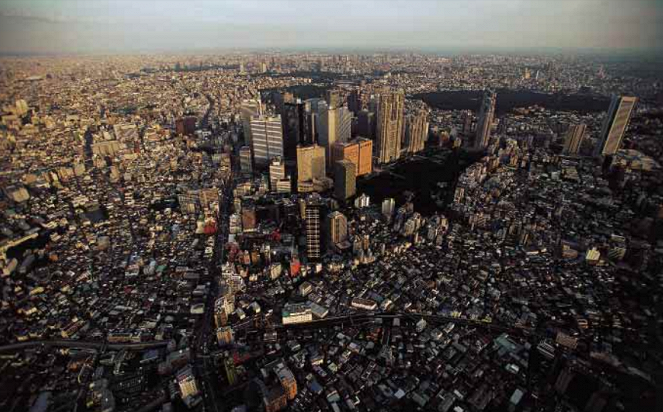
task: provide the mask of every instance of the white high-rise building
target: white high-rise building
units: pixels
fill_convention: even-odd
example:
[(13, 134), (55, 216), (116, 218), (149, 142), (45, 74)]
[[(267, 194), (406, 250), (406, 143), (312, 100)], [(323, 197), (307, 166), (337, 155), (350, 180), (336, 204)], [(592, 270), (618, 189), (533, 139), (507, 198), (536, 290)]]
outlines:
[(262, 116), (262, 105), (259, 99), (255, 99), (253, 100), (246, 100), (242, 102), (240, 109), (240, 118), (243, 126), (244, 136), (244, 141), (246, 145), (251, 146), (251, 129), (250, 127), (252, 118), (258, 116)]
[(610, 106), (602, 126), (601, 139), (595, 150), (595, 155), (613, 155), (619, 150), (624, 135), (637, 101), (636, 97), (613, 95)]
[(277, 157), (283, 157), (283, 139), (281, 115), (270, 117), (261, 116), (251, 118), (251, 131), (253, 158), (256, 167), (264, 167), (268, 165), (271, 160)]

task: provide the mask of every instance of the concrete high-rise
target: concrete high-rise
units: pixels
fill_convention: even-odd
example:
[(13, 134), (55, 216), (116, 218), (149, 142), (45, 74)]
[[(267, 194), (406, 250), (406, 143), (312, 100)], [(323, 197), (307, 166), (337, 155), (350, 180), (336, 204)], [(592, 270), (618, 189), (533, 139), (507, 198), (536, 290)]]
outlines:
[(325, 150), (322, 146), (314, 145), (309, 146), (297, 146), (297, 184), (325, 177), (326, 173), (326, 159)]
[(271, 117), (261, 116), (252, 118), (250, 127), (251, 133), (253, 157), (254, 161), (256, 167), (266, 167), (269, 163), (271, 159), (278, 157), (283, 157), (283, 137), (281, 119), (281, 115)]
[(603, 123), (600, 140), (595, 150), (595, 155), (613, 155), (619, 150), (621, 143), (638, 98), (629, 96), (621, 96), (613, 95), (607, 114)]
[(348, 160), (341, 160), (334, 163), (334, 196), (341, 201), (345, 201), (356, 194), (356, 167), (354, 163)]
[(408, 153), (414, 153), (422, 151), (424, 149), (425, 143), (428, 137), (429, 126), (428, 117), (428, 111), (422, 108), (415, 111), (415, 112), (408, 115), (406, 120), (405, 143), (405, 151)]
[(346, 142), (350, 141), (352, 134), (352, 113), (347, 107), (343, 106), (338, 109), (337, 137), (337, 141)]
[(378, 162), (382, 164), (394, 161), (399, 158), (401, 149), (401, 143), (404, 132), (404, 105), (405, 97), (402, 91), (397, 92), (386, 90), (380, 94), (378, 107), (376, 131), (376, 150)]
[(490, 139), (492, 124), (494, 119), (496, 102), (496, 94), (492, 91), (488, 90), (484, 94), (479, 113), (477, 124), (474, 146), (475, 149), (483, 149), (487, 147)]
[(285, 179), (286, 175), (285, 164), (282, 158), (278, 157), (270, 160), (269, 170), (270, 192), (277, 192), (278, 181)]
[(328, 224), (327, 232), (329, 237), (329, 241), (330, 245), (337, 245), (347, 240), (348, 236), (347, 223), (347, 219), (345, 215), (338, 211), (334, 211), (327, 216), (327, 226)]
[(586, 124), (578, 124), (576, 125), (571, 125), (568, 130), (565, 137), (564, 144), (564, 148), (563, 152), (566, 154), (578, 154), (583, 139), (585, 134), (586, 128)]
[(320, 225), (323, 205), (319, 196), (312, 196), (306, 201), (305, 216), (305, 222), (306, 244), (307, 256), (309, 260), (316, 260), (320, 258), (321, 254), (321, 240)]
[(355, 142), (336, 142), (332, 147), (332, 161), (334, 162), (342, 160), (348, 160), (354, 163), (357, 169), (359, 164), (359, 145)]
[(357, 169), (357, 176), (361, 176), (372, 173), (373, 151), (373, 142), (372, 140), (360, 137), (356, 139), (359, 147), (359, 161)]
[(244, 135), (244, 143), (249, 146), (251, 146), (251, 122), (253, 117), (258, 117), (262, 115), (262, 105), (260, 100), (255, 99), (253, 100), (246, 100), (242, 102), (240, 109), (240, 118), (242, 123)]
[(330, 107), (337, 108), (341, 106), (342, 104), (342, 99), (339, 90), (332, 89), (328, 89), (325, 94), (325, 99), (327, 103)]
[(284, 104), (283, 119), (284, 149), (284, 156), (286, 161), (296, 161), (296, 149), (298, 144), (304, 144), (307, 140), (307, 120), (305, 104), (298, 101)]
[(186, 117), (176, 119), (176, 133), (181, 136), (188, 136), (192, 135), (195, 131), (196, 122), (197, 120), (195, 116), (184, 116)]
[(242, 146), (239, 151), (240, 165), (240, 169), (241, 173), (248, 175), (252, 174), (253, 168), (252, 163), (252, 157), (251, 148), (248, 146)]
[(371, 173), (372, 169), (372, 151), (373, 143), (371, 140), (363, 138), (358, 138), (347, 143), (337, 142), (333, 145), (332, 152), (332, 160), (335, 162), (341, 160), (348, 160), (355, 164), (356, 176), (362, 176)]
[(333, 144), (337, 141), (338, 135), (338, 109), (331, 107), (323, 108), (319, 119), (318, 136), (319, 138), (318, 143), (325, 148), (325, 152), (328, 166), (330, 169), (332, 164), (331, 159), (331, 149)]
[(375, 138), (375, 117), (374, 113), (367, 110), (362, 110), (358, 113), (357, 126), (357, 134), (364, 137), (371, 139)]
[(391, 220), (394, 214), (395, 208), (395, 200), (392, 198), (388, 198), (383, 200), (381, 207), (382, 214), (386, 219)]

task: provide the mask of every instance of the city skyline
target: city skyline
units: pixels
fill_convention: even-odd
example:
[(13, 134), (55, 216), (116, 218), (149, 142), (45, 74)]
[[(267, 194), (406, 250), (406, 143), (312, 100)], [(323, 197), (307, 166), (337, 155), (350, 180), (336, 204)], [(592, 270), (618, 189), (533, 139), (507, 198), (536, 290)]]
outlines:
[(131, 1), (113, 2), (105, 1), (83, 2), (72, 0), (46, 1), (42, 0), (22, 1), (8, 0), (0, 4), (0, 54), (106, 54), (208, 51), (233, 49), (328, 50), (410, 50), (431, 52), (488, 51), (615, 51), (660, 52), (663, 39), (663, 6), (654, 0), (629, 1), (628, 7), (620, 7), (617, 0), (551, 1), (501, 0), (490, 2), (484, 0), (460, 1), (387, 1), (337, 2), (317, 1), (312, 4), (302, 1), (265, 0), (261, 1)]

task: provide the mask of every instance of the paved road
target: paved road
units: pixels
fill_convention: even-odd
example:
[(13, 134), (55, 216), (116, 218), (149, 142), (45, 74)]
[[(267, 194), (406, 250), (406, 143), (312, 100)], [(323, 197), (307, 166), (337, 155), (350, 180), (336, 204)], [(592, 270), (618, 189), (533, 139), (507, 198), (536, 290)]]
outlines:
[(451, 323), (471, 326), (484, 329), (488, 329), (493, 331), (517, 334), (532, 334), (536, 333), (532, 329), (527, 328), (503, 325), (468, 319), (418, 313), (401, 313), (379, 312), (368, 312), (328, 318), (304, 323), (281, 325), (273, 325), (276, 330), (301, 329), (311, 329), (326, 328), (344, 324), (361, 324), (379, 319), (390, 319), (399, 318), (404, 320), (417, 321), (422, 318), (431, 323)]
[(0, 346), (0, 352), (12, 352), (40, 346), (74, 348), (87, 349), (100, 349), (105, 348), (109, 350), (119, 350), (123, 349), (130, 350), (142, 350), (167, 346), (168, 341), (157, 341), (134, 343), (119, 343), (97, 342), (80, 341), (76, 340), (58, 339), (60, 340), (39, 340), (23, 342)]

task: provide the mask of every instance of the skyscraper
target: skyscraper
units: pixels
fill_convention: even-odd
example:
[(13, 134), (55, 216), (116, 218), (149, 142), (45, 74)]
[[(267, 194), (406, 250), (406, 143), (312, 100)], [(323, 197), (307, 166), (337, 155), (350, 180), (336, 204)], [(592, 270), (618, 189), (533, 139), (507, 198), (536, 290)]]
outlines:
[(314, 145), (309, 146), (297, 146), (297, 181), (298, 183), (306, 182), (324, 177), (326, 174), (326, 169), (325, 150), (322, 146)]
[(373, 149), (373, 141), (369, 139), (359, 137), (356, 140), (359, 146), (359, 155), (357, 171), (357, 176), (361, 176), (372, 173)]
[(338, 109), (338, 116), (337, 137), (337, 141), (344, 142), (350, 141), (352, 134), (352, 113), (347, 107), (343, 106)]
[(339, 200), (344, 201), (356, 194), (356, 167), (354, 163), (348, 160), (341, 160), (334, 163), (334, 196)]
[(323, 110), (319, 118), (319, 123), (318, 134), (319, 138), (318, 143), (325, 148), (325, 152), (328, 166), (330, 169), (332, 164), (331, 159), (331, 147), (337, 141), (338, 125), (338, 109), (334, 108), (330, 106)]
[(240, 118), (242, 123), (244, 135), (244, 142), (247, 146), (251, 146), (251, 121), (253, 117), (262, 116), (262, 106), (260, 100), (246, 100), (242, 102), (240, 109)]
[(421, 108), (408, 115), (406, 121), (405, 144), (405, 149), (407, 153), (414, 153), (422, 151), (428, 136), (429, 125), (428, 120), (428, 111), (422, 108)]
[(271, 117), (260, 116), (252, 118), (250, 127), (252, 143), (252, 147), (254, 162), (256, 167), (264, 167), (268, 165), (270, 160), (276, 157), (283, 157), (283, 138), (281, 120), (281, 115)]
[(327, 216), (327, 218), (329, 241), (331, 245), (336, 245), (345, 241), (346, 241), (348, 236), (347, 231), (347, 218), (342, 213), (338, 211), (334, 211)]
[(298, 144), (304, 144), (307, 140), (307, 121), (305, 109), (305, 104), (298, 101), (291, 103), (285, 103), (283, 115), (284, 151), (285, 160), (294, 162), (296, 159), (296, 149)]
[(242, 146), (239, 151), (240, 167), (241, 173), (249, 175), (251, 174), (253, 170), (252, 163), (252, 159), (251, 148), (248, 146)]
[(390, 220), (393, 216), (395, 209), (395, 200), (392, 198), (388, 198), (383, 200), (381, 208), (382, 214), (386, 219)]
[(400, 155), (402, 137), (404, 132), (404, 94), (401, 90), (397, 92), (386, 90), (380, 94), (378, 109), (376, 133), (376, 150), (379, 163), (387, 163), (398, 159)]
[(339, 90), (329, 89), (328, 89), (325, 94), (325, 99), (330, 107), (337, 108), (341, 106), (342, 105), (342, 101)]
[(495, 112), (496, 100), (496, 94), (488, 89), (484, 94), (479, 113), (474, 145), (475, 149), (483, 149), (487, 147), (490, 139), (490, 134)]
[(176, 119), (176, 133), (181, 136), (186, 135), (191, 135), (195, 132), (196, 120), (196, 116), (184, 116), (186, 117)]
[(636, 97), (613, 95), (612, 100), (603, 124), (601, 134), (601, 140), (595, 150), (595, 155), (611, 155), (616, 153), (619, 149), (625, 132), (631, 117), (632, 113), (637, 101)]
[(320, 195), (316, 196), (311, 196), (308, 200), (307, 198), (305, 213), (305, 229), (306, 237), (307, 255), (309, 260), (316, 260), (320, 258), (321, 254), (320, 223), (320, 219), (322, 212), (322, 206)]
[(357, 134), (363, 137), (371, 139), (375, 138), (375, 117), (374, 113), (367, 110), (362, 110), (358, 113), (357, 128)]
[(335, 143), (332, 147), (332, 161), (335, 162), (341, 160), (348, 160), (354, 163), (357, 168), (359, 164), (359, 146), (357, 142), (339, 142), (341, 141)]
[(269, 171), (270, 191), (277, 192), (278, 182), (286, 178), (285, 164), (282, 159), (282, 158), (278, 157), (270, 161)]
[(228, 326), (224, 327), (222, 327), (217, 329), (217, 343), (220, 345), (229, 345), (233, 343), (234, 341), (234, 335), (232, 327)]
[(578, 154), (586, 129), (586, 124), (578, 124), (576, 125), (571, 125), (565, 137), (564, 144), (564, 154)]

